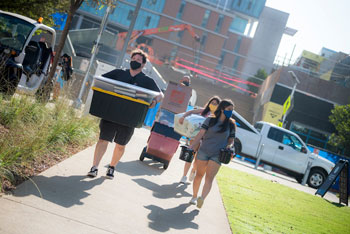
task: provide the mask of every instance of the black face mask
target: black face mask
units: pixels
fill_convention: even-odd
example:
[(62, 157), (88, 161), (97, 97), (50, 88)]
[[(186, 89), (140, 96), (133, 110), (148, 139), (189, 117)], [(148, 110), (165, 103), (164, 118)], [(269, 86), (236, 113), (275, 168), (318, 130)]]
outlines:
[(140, 63), (136, 61), (131, 61), (130, 63), (130, 67), (132, 70), (136, 70), (140, 68), (141, 67), (141, 63)]
[(188, 81), (183, 81), (182, 84), (186, 85), (184, 86), (189, 86), (190, 85)]

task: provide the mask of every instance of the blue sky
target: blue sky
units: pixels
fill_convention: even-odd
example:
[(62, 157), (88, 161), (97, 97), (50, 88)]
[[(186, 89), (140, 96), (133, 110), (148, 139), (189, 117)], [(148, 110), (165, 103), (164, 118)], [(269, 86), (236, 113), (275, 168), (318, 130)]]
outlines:
[(277, 55), (281, 57), (285, 57), (290, 58), (294, 45), (296, 45), (292, 61), (299, 56), (304, 49), (318, 54), (323, 46), (324, 47), (336, 51), (341, 51), (348, 54), (350, 53), (350, 0), (266, 0), (266, 6), (270, 7), (289, 13), (289, 18), (286, 26), (299, 30), (293, 37), (285, 35), (283, 36)]

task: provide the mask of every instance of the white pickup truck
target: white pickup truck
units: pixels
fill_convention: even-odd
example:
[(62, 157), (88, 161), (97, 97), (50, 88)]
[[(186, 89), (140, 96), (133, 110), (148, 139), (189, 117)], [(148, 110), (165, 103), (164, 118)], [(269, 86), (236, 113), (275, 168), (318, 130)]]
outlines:
[(299, 183), (301, 183), (309, 163), (310, 172), (306, 182), (310, 187), (317, 188), (321, 186), (334, 166), (334, 163), (309, 151), (305, 144), (298, 135), (286, 129), (274, 125), (270, 123), (259, 121), (253, 126), (246, 120), (236, 112), (234, 110), (232, 118), (236, 120), (237, 126), (235, 145), (236, 150), (239, 155), (254, 159), (257, 159), (260, 155), (260, 161), (264, 163), (280, 169), (290, 175), (296, 178)]

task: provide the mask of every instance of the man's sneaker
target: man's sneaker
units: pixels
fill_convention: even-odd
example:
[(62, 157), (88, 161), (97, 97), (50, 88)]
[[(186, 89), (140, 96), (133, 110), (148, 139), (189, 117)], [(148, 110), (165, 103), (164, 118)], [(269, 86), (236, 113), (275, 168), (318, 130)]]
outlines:
[(87, 175), (88, 176), (93, 178), (97, 176), (98, 172), (98, 171), (97, 167), (94, 166), (92, 167), (91, 168)]
[(203, 206), (204, 200), (202, 197), (198, 197), (197, 202), (197, 207), (200, 208)]
[(191, 171), (191, 173), (189, 177), (189, 181), (193, 181), (195, 177), (196, 173), (196, 171)]
[(189, 202), (189, 204), (194, 205), (196, 205), (197, 198), (193, 198), (193, 196)]
[(185, 176), (183, 176), (180, 181), (180, 183), (185, 184), (187, 180), (187, 177)]
[(106, 177), (110, 179), (113, 179), (114, 177), (114, 169), (116, 169), (112, 166), (109, 166), (106, 173)]

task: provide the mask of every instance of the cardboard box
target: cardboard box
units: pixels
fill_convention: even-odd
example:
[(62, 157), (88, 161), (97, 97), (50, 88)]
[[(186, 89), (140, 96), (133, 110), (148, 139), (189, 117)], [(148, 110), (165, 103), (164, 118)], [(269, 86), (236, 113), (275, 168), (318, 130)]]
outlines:
[(180, 84), (170, 81), (165, 92), (163, 101), (161, 107), (163, 109), (165, 109), (172, 112), (176, 114), (184, 112), (188, 109), (187, 108), (190, 98), (192, 94), (192, 88), (187, 86), (184, 86)]

